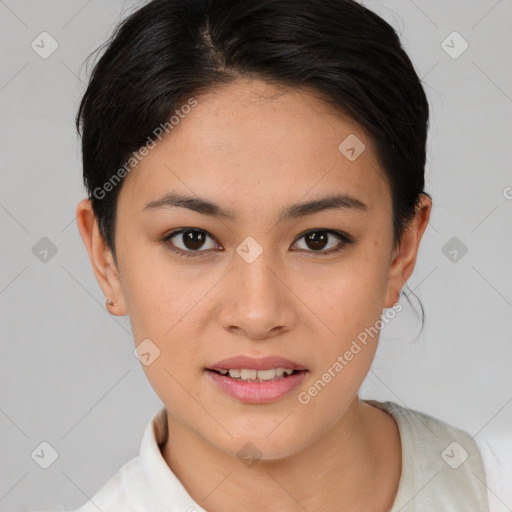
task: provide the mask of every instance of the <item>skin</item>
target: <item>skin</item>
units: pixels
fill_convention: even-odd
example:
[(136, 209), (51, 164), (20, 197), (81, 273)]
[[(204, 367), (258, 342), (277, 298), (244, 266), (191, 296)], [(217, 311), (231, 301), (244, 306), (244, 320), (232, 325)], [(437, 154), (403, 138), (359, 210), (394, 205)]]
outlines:
[[(318, 380), (364, 329), (374, 325), (383, 311), (393, 306), (414, 268), (419, 244), (431, 213), (431, 200), (423, 194), (421, 206), (398, 246), (393, 247), (391, 193), (369, 136), (360, 125), (330, 108), (306, 90), (278, 88), (260, 81), (242, 79), (197, 98), (198, 103), (170, 134), (163, 138), (125, 179), (119, 196), (115, 243), (118, 267), (102, 238), (89, 200), (82, 200), (77, 207), (78, 226), (102, 292), (117, 304), (108, 308), (113, 315), (129, 315), (136, 345), (148, 337), (159, 348), (160, 356), (142, 370), (167, 409), (169, 439), (161, 448), (163, 457), (196, 502), (209, 512), (262, 511), (388, 511), (394, 501), (400, 479), (402, 454), (398, 426), (389, 414), (359, 400), (358, 391), (370, 368), (379, 341), (377, 335), (305, 406), (296, 397)], [(271, 404), (246, 404), (226, 395), (211, 383), (204, 369), (222, 359), (240, 354), (252, 356), (280, 355), (303, 365), (310, 370), (300, 388)], [(168, 208), (142, 213), (145, 204), (171, 190), (208, 199), (236, 212), (236, 220), (214, 218), (183, 208)], [(324, 197), (333, 193), (348, 193), (368, 204), (369, 210), (330, 209), (277, 224), (278, 212), (290, 204)], [(206, 231), (207, 236), (198, 256), (188, 258), (175, 255), (160, 239), (178, 228), (194, 228)], [(302, 234), (309, 229), (338, 230), (351, 236), (356, 242), (332, 254), (321, 256)], [(351, 133), (365, 143), (365, 149), (355, 161), (349, 161), (337, 147)], [(264, 252), (249, 264), (235, 250), (248, 235), (256, 239)], [(249, 441), (263, 454), (256, 464), (248, 468), (236, 454)], [(180, 234), (171, 240), (182, 250), (193, 251)], [(340, 242), (331, 234), (324, 253)]]

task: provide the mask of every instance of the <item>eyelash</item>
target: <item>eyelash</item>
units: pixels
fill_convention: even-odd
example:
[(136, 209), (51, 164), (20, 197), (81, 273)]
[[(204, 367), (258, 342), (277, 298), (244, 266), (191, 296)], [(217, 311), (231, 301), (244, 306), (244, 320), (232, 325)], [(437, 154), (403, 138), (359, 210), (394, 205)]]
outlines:
[[(185, 232), (192, 231), (196, 231), (204, 233), (215, 241), (215, 238), (206, 231), (198, 228), (184, 228), (170, 232), (160, 240), (165, 244), (169, 250), (179, 256), (192, 257), (196, 257), (202, 255), (200, 254), (210, 252), (202, 250), (192, 251), (185, 251), (176, 247), (176, 246), (169, 241), (176, 236)], [(354, 240), (347, 235), (337, 230), (321, 229), (312, 229), (303, 233), (294, 243), (293, 246), (302, 238), (311, 233), (326, 233), (335, 235), (341, 241), (336, 248), (325, 251), (305, 251), (318, 255), (323, 256), (339, 252), (347, 246), (355, 242)]]

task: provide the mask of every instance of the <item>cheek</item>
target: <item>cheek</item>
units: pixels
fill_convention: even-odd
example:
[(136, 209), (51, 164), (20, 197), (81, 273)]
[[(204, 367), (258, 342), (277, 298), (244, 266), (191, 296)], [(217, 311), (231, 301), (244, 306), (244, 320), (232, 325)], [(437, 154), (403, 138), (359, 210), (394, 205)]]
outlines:
[(124, 252), (122, 264), (122, 287), (136, 343), (145, 338), (163, 339), (173, 334), (173, 328), (186, 313), (192, 292), (186, 287), (187, 280), (176, 266), (165, 265), (166, 260), (161, 255), (163, 249), (143, 246), (143, 244), (130, 244), (131, 248)]
[(127, 301), (135, 344), (150, 339), (149, 351), (155, 351), (156, 357), (149, 365), (141, 364), (143, 370), (150, 385), (171, 413), (183, 417), (190, 411), (190, 395), (184, 390), (193, 390), (200, 373), (198, 358), (200, 351), (196, 341), (201, 337), (194, 332), (195, 326), (200, 324), (194, 322), (194, 315), (200, 314), (200, 303), (196, 304), (201, 296), (198, 290), (191, 290), (183, 276), (174, 276), (155, 268), (149, 273), (141, 268), (131, 272), (129, 281), (126, 285)]
[(154, 259), (151, 265), (144, 264), (144, 255), (138, 254), (134, 251), (130, 258), (125, 260), (127, 277), (123, 284), (123, 291), (128, 309), (135, 345), (149, 339), (158, 348), (154, 349), (159, 355), (151, 365), (142, 367), (155, 390), (164, 389), (172, 393), (172, 379), (170, 373), (183, 383), (190, 381), (196, 377), (192, 372), (199, 371), (197, 355), (201, 353), (198, 344), (200, 339), (201, 319), (205, 314), (204, 307), (209, 303), (204, 296), (207, 290), (213, 286), (215, 279), (195, 277), (181, 267), (162, 264), (161, 257), (158, 261)]
[(323, 270), (315, 275), (308, 274), (307, 278), (301, 277), (300, 286), (297, 293), (315, 314), (318, 320), (318, 325), (326, 339), (334, 340), (328, 349), (342, 349), (366, 329), (374, 325), (382, 313), (384, 305), (386, 289), (386, 269), (378, 255), (374, 254), (371, 258), (360, 257), (359, 252), (351, 258), (347, 258), (343, 263), (331, 267), (328, 271)]
[(315, 418), (322, 417), (325, 425), (334, 425), (357, 394), (369, 371), (377, 349), (381, 325), (379, 321), (382, 314), (385, 288), (383, 284), (382, 272), (375, 271), (380, 267), (370, 263), (367, 267), (351, 267), (332, 275), (328, 285), (322, 286), (322, 293), (309, 294), (309, 300), (322, 321), (318, 324), (325, 334), (319, 337), (315, 346), (316, 370), (305, 383), (302, 393), (296, 398), (307, 413), (304, 419), (311, 429), (315, 428)]

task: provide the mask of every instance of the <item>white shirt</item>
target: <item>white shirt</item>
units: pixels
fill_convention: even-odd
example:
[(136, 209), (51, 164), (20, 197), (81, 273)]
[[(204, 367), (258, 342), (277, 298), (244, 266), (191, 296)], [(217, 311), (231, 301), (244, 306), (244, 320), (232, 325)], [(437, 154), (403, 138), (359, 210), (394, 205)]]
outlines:
[[(402, 472), (396, 497), (390, 512), (489, 512), (488, 489), (486, 485), (486, 473), (481, 453), (476, 443), (468, 433), (426, 414), (403, 407), (393, 402), (380, 402), (373, 400), (362, 400), (391, 414), (398, 424), (402, 446)], [(160, 447), (168, 437), (166, 411), (163, 407), (149, 421), (144, 432), (138, 456), (125, 463), (95, 495), (75, 512), (185, 512), (208, 512), (194, 501), (163, 458)]]

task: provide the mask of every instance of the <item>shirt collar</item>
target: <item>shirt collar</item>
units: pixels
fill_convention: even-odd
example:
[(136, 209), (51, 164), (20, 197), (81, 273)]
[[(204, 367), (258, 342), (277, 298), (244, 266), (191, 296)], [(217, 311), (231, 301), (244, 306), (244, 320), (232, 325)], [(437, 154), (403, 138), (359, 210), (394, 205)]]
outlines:
[(168, 465), (162, 454), (161, 449), (168, 436), (168, 429), (166, 409), (162, 407), (149, 421), (144, 432), (139, 453), (141, 467), (147, 481), (141, 488), (147, 489), (149, 499), (156, 500), (162, 511), (182, 512), (186, 510), (194, 510), (198, 512), (207, 512), (195, 502)]

